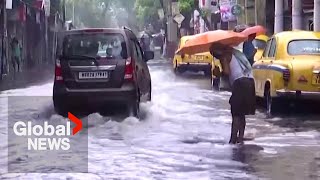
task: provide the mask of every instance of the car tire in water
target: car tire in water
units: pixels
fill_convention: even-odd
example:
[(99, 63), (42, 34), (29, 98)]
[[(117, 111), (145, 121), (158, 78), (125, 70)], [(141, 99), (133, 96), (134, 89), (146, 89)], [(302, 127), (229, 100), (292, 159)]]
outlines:
[(208, 77), (212, 76), (211, 67), (209, 70), (205, 70), (204, 73), (205, 76)]
[(270, 88), (266, 88), (265, 91), (264, 95), (264, 99), (267, 117), (268, 115), (269, 117), (272, 116), (272, 115), (275, 111), (277, 104), (278, 104), (275, 98), (272, 98)]
[(149, 90), (148, 99), (146, 100), (151, 101), (152, 99), (152, 86), (150, 81)]
[(66, 107), (63, 102), (54, 98), (53, 101), (54, 109), (57, 114), (63, 116), (63, 117), (67, 117), (68, 115), (68, 111)]
[(135, 100), (133, 100), (127, 104), (128, 117), (129, 116), (133, 116), (139, 119), (140, 117), (139, 118), (140, 112), (140, 97), (138, 94), (137, 97)]
[(211, 78), (211, 82), (213, 90), (220, 91), (221, 89), (220, 82), (220, 78)]

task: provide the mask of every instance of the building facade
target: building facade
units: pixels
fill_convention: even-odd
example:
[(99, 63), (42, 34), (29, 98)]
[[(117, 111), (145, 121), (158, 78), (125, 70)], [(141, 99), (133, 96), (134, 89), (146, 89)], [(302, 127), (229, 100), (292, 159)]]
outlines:
[(268, 34), (270, 35), (274, 33), (283, 31), (296, 29), (307, 30), (315, 30), (320, 31), (314, 28), (316, 25), (320, 24), (319, 19), (320, 13), (319, 0), (238, 0), (238, 4), (243, 7), (243, 12), (238, 18), (238, 24), (259, 25), (265, 26), (268, 30)]

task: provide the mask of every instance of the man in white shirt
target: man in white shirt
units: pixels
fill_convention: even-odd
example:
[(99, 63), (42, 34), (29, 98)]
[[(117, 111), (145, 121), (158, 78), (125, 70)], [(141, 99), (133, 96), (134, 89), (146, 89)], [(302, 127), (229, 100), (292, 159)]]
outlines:
[(240, 51), (230, 47), (219, 44), (213, 44), (210, 50), (211, 54), (216, 58), (220, 60), (224, 74), (229, 76), (229, 79), (232, 90), (232, 95), (229, 101), (231, 108), (232, 120), (231, 135), (229, 143), (234, 144), (239, 143), (243, 143), (244, 137), (244, 133), (246, 124), (245, 115), (254, 115), (256, 107), (255, 89), (255, 85), (253, 77), (252, 72), (251, 66), (245, 55)]

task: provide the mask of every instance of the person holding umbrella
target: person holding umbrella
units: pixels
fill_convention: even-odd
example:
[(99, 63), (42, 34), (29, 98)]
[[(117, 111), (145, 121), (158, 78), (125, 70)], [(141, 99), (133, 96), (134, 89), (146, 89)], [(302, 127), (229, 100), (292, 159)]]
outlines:
[(253, 77), (251, 65), (245, 55), (240, 51), (232, 47), (234, 47), (247, 40), (249, 37), (241, 33), (220, 30), (216, 30), (196, 35), (177, 51), (177, 53), (193, 54), (210, 51), (211, 55), (220, 60), (223, 71), (222, 73), (228, 76), (232, 91), (232, 94), (229, 101), (231, 108), (232, 121), (231, 134), (229, 142), (230, 144), (243, 143), (246, 124), (245, 115), (254, 115), (256, 110), (255, 83)]
[(210, 49), (210, 53), (216, 58), (218, 58), (221, 62), (222, 67), (224, 75), (228, 76), (231, 87), (232, 94), (229, 101), (231, 108), (232, 121), (230, 141), (229, 142), (230, 144), (243, 143), (244, 139), (244, 135), (246, 124), (246, 115), (254, 115), (256, 108), (255, 89), (255, 85), (253, 77), (251, 65), (245, 55), (240, 51), (228, 46), (217, 43), (213, 43)]

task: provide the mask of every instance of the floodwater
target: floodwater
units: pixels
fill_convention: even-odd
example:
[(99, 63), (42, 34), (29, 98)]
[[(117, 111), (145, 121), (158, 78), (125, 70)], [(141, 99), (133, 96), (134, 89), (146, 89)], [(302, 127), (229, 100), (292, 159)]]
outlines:
[[(44, 174), (38, 173), (7, 173), (7, 151), (8, 147), (7, 136), (8, 107), (27, 116), (37, 114), (35, 121), (51, 120), (62, 121), (66, 119), (55, 114), (53, 108), (51, 99), (53, 82), (21, 89), (15, 89), (2, 92), (0, 98), (0, 167), (0, 179), (115, 179), (119, 180), (150, 179), (162, 180), (173, 179), (189, 180), (228, 179), (320, 179), (320, 116), (316, 114), (300, 114), (280, 115), (267, 119), (262, 110), (258, 110), (256, 115), (248, 117), (246, 135), (254, 139), (241, 146), (228, 145), (231, 121), (228, 100), (231, 93), (213, 91), (210, 86), (210, 80), (205, 78), (200, 73), (189, 73), (179, 76), (174, 75), (170, 68), (169, 63), (164, 60), (154, 60), (149, 63), (152, 79), (152, 102), (140, 105), (145, 116), (141, 121), (133, 117), (123, 118), (117, 115), (113, 116), (103, 116), (98, 113), (88, 114), (88, 124), (84, 127), (88, 130), (89, 162), (89, 173), (48, 173)], [(41, 96), (48, 97), (27, 106), (22, 104), (11, 107), (7, 105), (7, 96)], [(10, 146), (19, 146), (13, 142), (10, 142)]]

